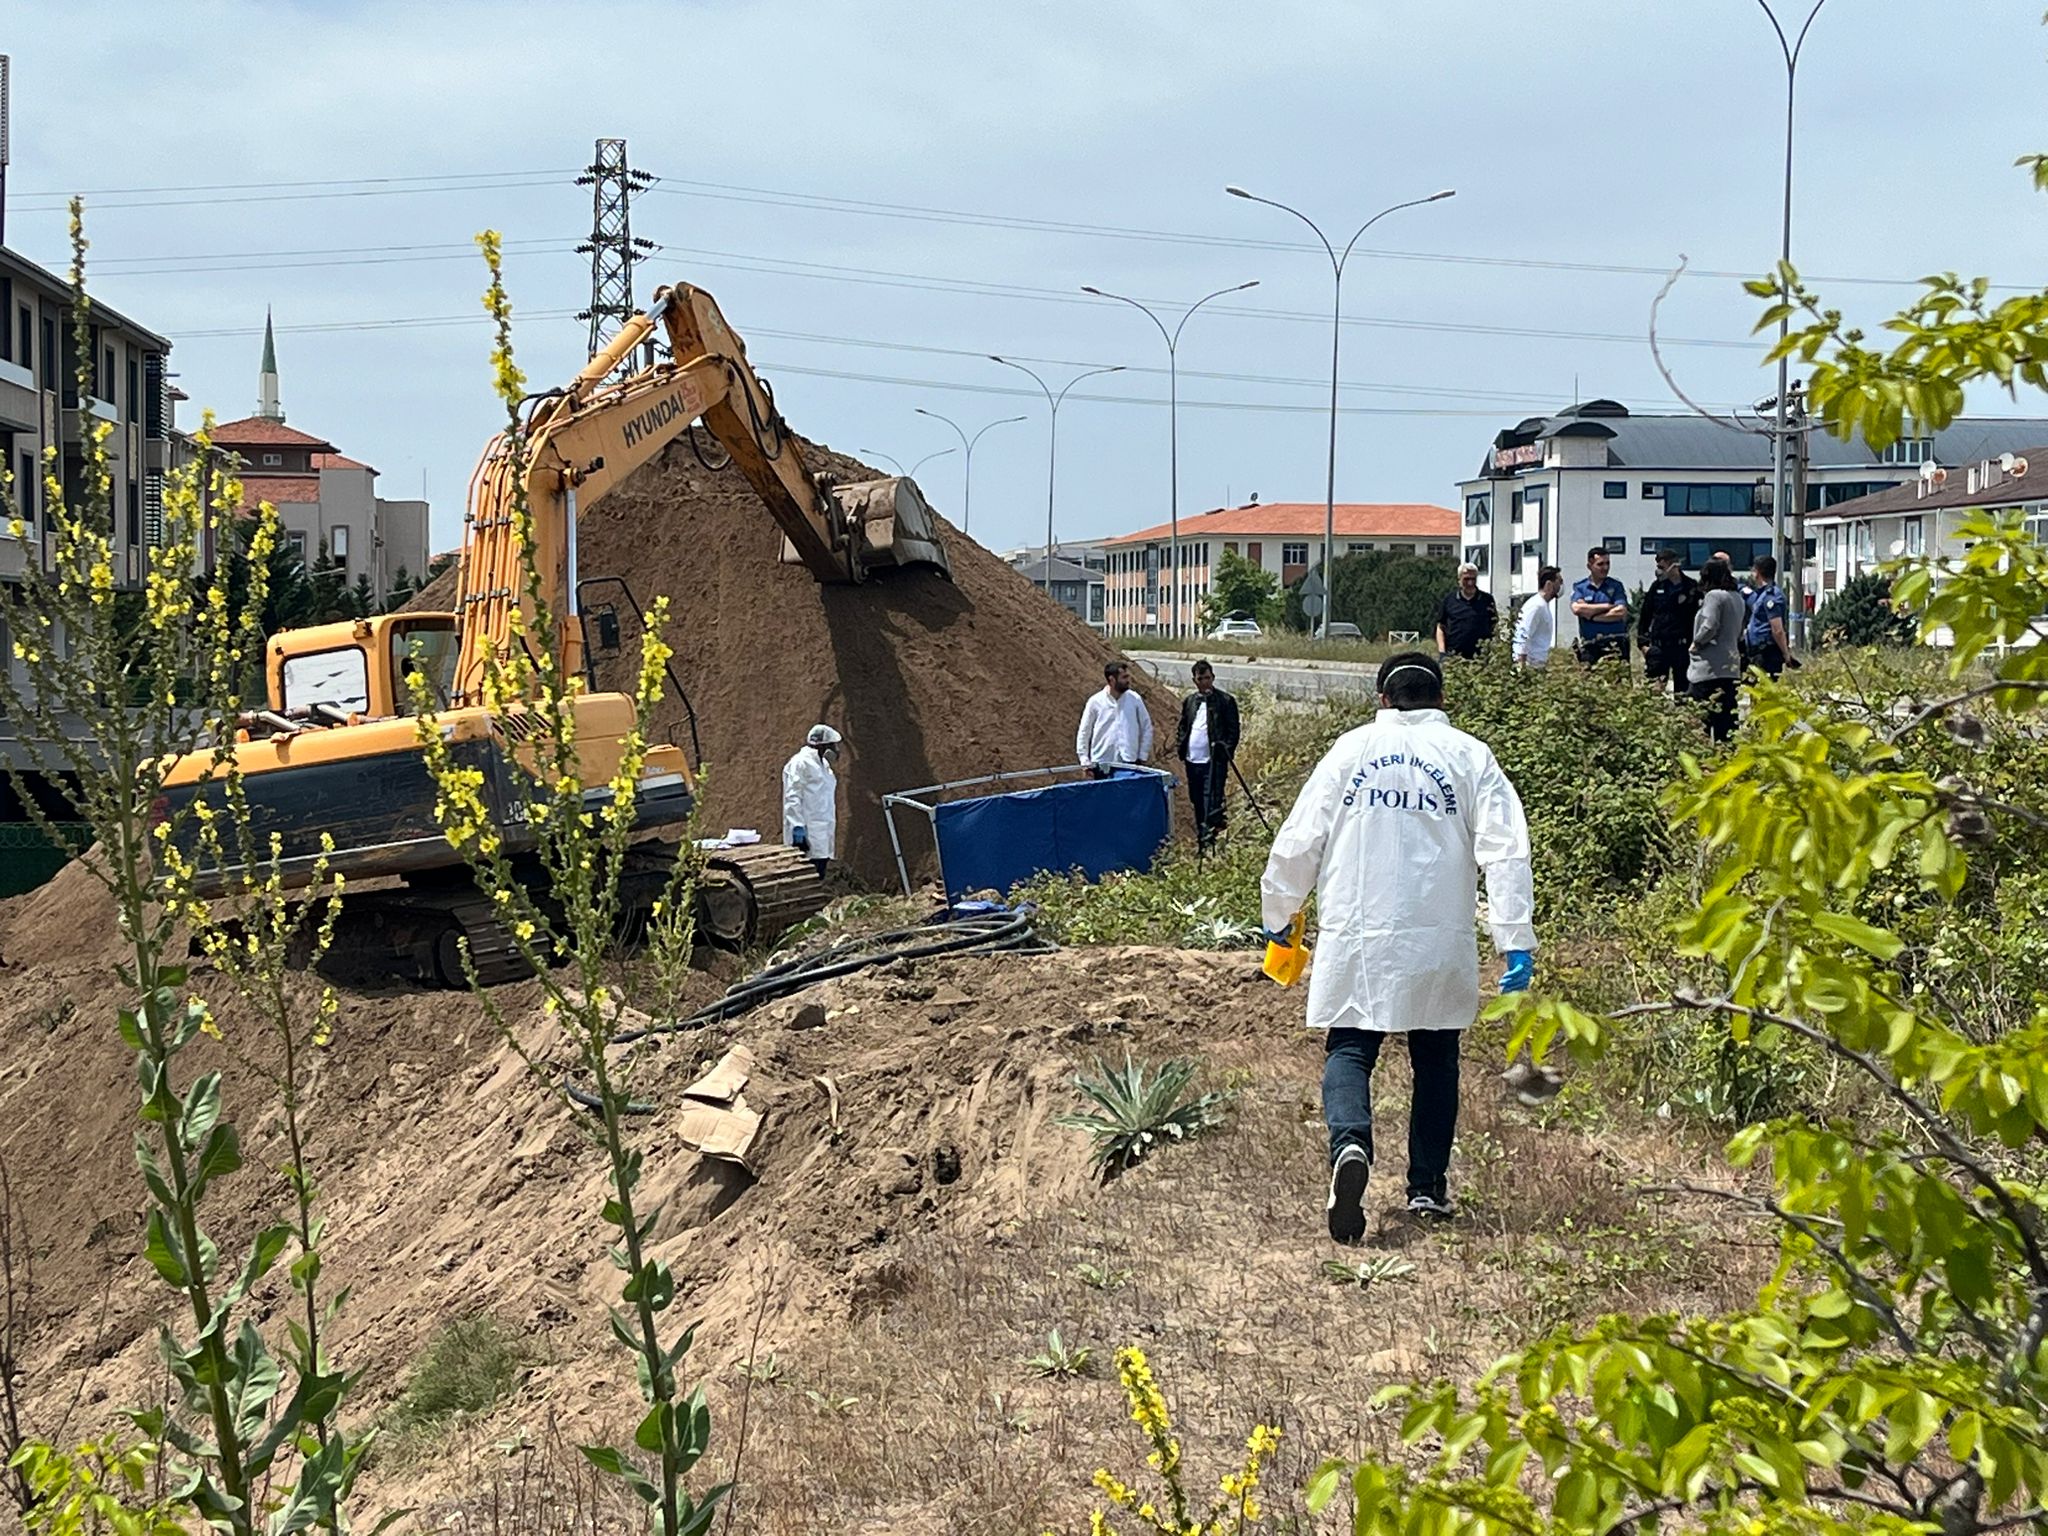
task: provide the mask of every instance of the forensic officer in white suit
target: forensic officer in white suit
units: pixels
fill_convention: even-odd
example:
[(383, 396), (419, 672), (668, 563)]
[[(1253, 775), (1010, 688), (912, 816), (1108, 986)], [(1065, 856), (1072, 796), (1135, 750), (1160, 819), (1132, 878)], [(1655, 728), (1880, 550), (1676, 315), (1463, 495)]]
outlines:
[(821, 723), (811, 728), (802, 747), (786, 762), (782, 775), (783, 841), (808, 853), (821, 875), (836, 854), (837, 782), (834, 766), (843, 738), (836, 729)]
[(1327, 1033), (1323, 1099), (1333, 1168), (1327, 1207), (1331, 1237), (1355, 1243), (1365, 1233), (1365, 1195), (1373, 1153), (1370, 1078), (1387, 1034), (1406, 1035), (1414, 1078), (1407, 1169), (1408, 1210), (1419, 1217), (1449, 1217), (1447, 1176), (1458, 1105), (1460, 1034), (1474, 1021), (1480, 1001), (1475, 927), (1477, 871), (1486, 871), (1490, 939), (1507, 960), (1501, 990), (1523, 990), (1532, 976), (1535, 944), (1529, 834), (1518, 794), (1485, 744), (1452, 726), (1443, 708), (1442, 671), (1435, 658), (1413, 650), (1390, 657), (1377, 674), (1380, 709), (1373, 721), (1340, 737), (1313, 772), (1274, 841), (1262, 881), (1262, 920), (1269, 938), (1280, 941), (1312, 891), (1317, 892), (1319, 937), (1310, 966), (1306, 1024)]

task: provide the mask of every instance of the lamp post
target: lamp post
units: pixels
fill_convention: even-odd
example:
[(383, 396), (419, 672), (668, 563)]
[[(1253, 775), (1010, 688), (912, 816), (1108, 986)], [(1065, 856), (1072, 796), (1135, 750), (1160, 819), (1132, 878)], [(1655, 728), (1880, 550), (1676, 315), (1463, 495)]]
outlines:
[(1052, 594), (1052, 564), (1054, 544), (1054, 490), (1055, 486), (1057, 411), (1067, 394), (1074, 386), (1086, 378), (1122, 371), (1122, 365), (1093, 369), (1074, 376), (1056, 394), (1037, 373), (1024, 365), (994, 354), (988, 354), (990, 360), (1024, 373), (1033, 379), (1047, 398), (1050, 410), (1048, 475), (1048, 502), (1044, 573), (1045, 589), (1049, 599)]
[[(1803, 633), (1804, 615), (1805, 505), (1792, 506), (1787, 443), (1793, 427), (1790, 422), (1789, 357), (1782, 355), (1778, 359), (1772, 454), (1774, 531), (1773, 546), (1785, 563), (1781, 575), (1788, 588), (1788, 614), (1795, 636)], [(1789, 266), (1792, 211), (1795, 94), (1797, 69), (1807, 34), (1826, 0), (1816, 0), (1795, 38), (1791, 40), (1767, 0), (1757, 0), (1778, 40), (1786, 70), (1784, 158), (1782, 192), (1780, 267)], [(1789, 315), (1780, 320), (1780, 342), (1789, 334)]]
[(1084, 293), (1118, 301), (1137, 309), (1155, 324), (1166, 343), (1169, 356), (1170, 401), (1170, 514), (1169, 565), (1173, 573), (1171, 612), (1171, 633), (1176, 638), (1182, 636), (1180, 564), (1178, 557), (1177, 395), (1177, 348), (1181, 332), (1194, 312), (1214, 299), (1258, 286), (1257, 280), (1251, 280), (1210, 294), (1190, 305), (1170, 332), (1157, 314), (1137, 300), (1088, 285), (1081, 287)]
[(940, 414), (917, 406), (916, 413), (941, 421), (953, 429), (960, 438), (965, 452), (963, 481), (962, 533), (971, 531), (971, 469), (972, 453), (981, 435), (997, 426), (1025, 421), (1025, 416), (1005, 418), (989, 423), (978, 430), (971, 437), (954, 421)]
[(904, 469), (900, 461), (890, 455), (877, 450), (862, 448), (856, 451), (863, 455), (883, 458), (895, 467), (899, 476), (914, 479), (917, 472), (924, 464), (938, 457), (943, 457), (955, 451), (951, 448), (942, 449), (926, 455), (914, 462), (908, 470)]
[(1341, 282), (1344, 266), (1358, 239), (1375, 224), (1393, 212), (1454, 197), (1453, 188), (1394, 204), (1374, 215), (1359, 227), (1339, 255), (1315, 221), (1289, 205), (1256, 195), (1234, 184), (1223, 189), (1230, 195), (1270, 206), (1288, 213), (1309, 226), (1324, 246), (1333, 267), (1333, 320), (1330, 415), (1325, 528), (1322, 556), (1322, 571), (1325, 590), (1323, 611), (1318, 633), (1326, 637), (1334, 595), (1331, 590), (1334, 535), (1334, 482), (1338, 417), (1338, 360), (1341, 331)]

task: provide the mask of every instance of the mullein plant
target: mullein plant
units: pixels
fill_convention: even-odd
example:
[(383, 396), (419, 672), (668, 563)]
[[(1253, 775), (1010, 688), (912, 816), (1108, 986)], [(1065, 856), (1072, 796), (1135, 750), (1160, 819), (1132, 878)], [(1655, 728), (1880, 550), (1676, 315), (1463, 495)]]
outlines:
[[(503, 284), (500, 236), (490, 231), (477, 238), (490, 274), (484, 303), (496, 329), (491, 370), (508, 422), (496, 447), (516, 467), (512, 525), (523, 556), (524, 606), (513, 618), (511, 646), (487, 650), (481, 696), (493, 713), (521, 716), (524, 745), (515, 815), (531, 833), (532, 851), (516, 862), (485, 802), (482, 773), (455, 762), (423, 672), (411, 677), (419, 736), (437, 791), (436, 813), (448, 842), (462, 855), (520, 955), (540, 978), (545, 1013), (561, 1027), (588, 1088), (577, 1088), (527, 1049), (463, 953), (472, 986), (489, 1020), (553, 1094), (591, 1112), (578, 1120), (607, 1158), (612, 1186), (601, 1219), (619, 1235), (610, 1257), (625, 1277), (611, 1330), (634, 1359), (646, 1410), (629, 1447), (584, 1445), (583, 1455), (645, 1502), (658, 1536), (697, 1536), (710, 1526), (727, 1484), (693, 1498), (686, 1481), (709, 1444), (710, 1416), (702, 1386), (685, 1393), (677, 1374), (695, 1327), (676, 1328), (666, 1316), (678, 1293), (671, 1267), (648, 1251), (661, 1213), (636, 1203), (643, 1153), (629, 1144), (625, 1122), (632, 1101), (627, 1064), (610, 1053), (626, 1001), (607, 964), (622, 918), (620, 879), (633, 838), (637, 793), (648, 750), (647, 723), (660, 700), (670, 648), (662, 638), (669, 603), (658, 598), (648, 618), (634, 691), (635, 722), (602, 793), (586, 793), (575, 728), (582, 680), (561, 665), (559, 620), (545, 602), (525, 491), (526, 381), (513, 359), (510, 304)], [(692, 863), (681, 859), (653, 915), (671, 941), (687, 947), (694, 894)]]
[[(27, 762), (8, 767), (24, 810), (54, 843), (64, 821), (83, 824), (98, 846), (80, 865), (111, 897), (120, 936), (118, 1035), (134, 1056), (141, 1103), (135, 1157), (147, 1195), (143, 1254), (189, 1317), (161, 1325), (158, 1345), (172, 1386), (166, 1404), (129, 1415), (166, 1472), (167, 1501), (231, 1536), (314, 1527), (338, 1531), (361, 1449), (335, 1422), (346, 1382), (325, 1360), (318, 1343), (318, 1229), (307, 1179), (301, 1072), (333, 1014), (329, 1000), (306, 1022), (281, 983), (284, 959), (309, 910), (286, 900), (273, 849), (255, 849), (233, 750), (245, 681), (260, 668), (265, 574), (279, 531), (270, 505), (242, 517), (240, 484), (202, 426), (191, 462), (165, 475), (160, 536), (148, 546), (139, 591), (129, 589), (117, 560), (108, 423), (81, 407), (79, 466), (68, 478), (55, 445), (44, 450), (40, 527), (8, 483), (4, 519), (22, 566), (7, 609), (13, 667), (0, 667), (0, 693)], [(201, 1221), (209, 1193), (245, 1163), (218, 1071), (181, 1074), (179, 1056), (205, 1033), (233, 1048), (179, 956), (193, 942), (236, 982), (251, 1013), (293, 1046), (270, 1082), (283, 1098), (290, 1150), (284, 1219), (264, 1222), (240, 1258), (226, 1257)], [(313, 1309), (280, 1363), (247, 1313), (246, 1299), (289, 1254), (291, 1275)], [(80, 400), (92, 395), (91, 301), (86, 291), (82, 206), (70, 205), (73, 343)], [(236, 922), (226, 928), (196, 892), (203, 864), (239, 852), (226, 894)], [(53, 1447), (26, 1445), (16, 1458), (52, 1489), (84, 1474)], [(181, 754), (203, 763), (201, 794), (174, 810), (163, 798), (167, 772)], [(247, 587), (231, 593), (224, 550), (248, 550)], [(316, 946), (331, 938), (337, 887), (315, 922)], [(58, 816), (31, 789), (28, 772), (64, 804)], [(99, 1448), (122, 1465), (134, 1448)]]

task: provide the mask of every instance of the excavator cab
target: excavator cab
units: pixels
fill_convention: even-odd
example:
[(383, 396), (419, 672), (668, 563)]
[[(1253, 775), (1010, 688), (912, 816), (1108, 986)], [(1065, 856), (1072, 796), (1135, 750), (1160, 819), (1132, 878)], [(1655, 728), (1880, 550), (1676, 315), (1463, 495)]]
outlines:
[(445, 613), (408, 613), (381, 616), (283, 631), (271, 637), (266, 649), (267, 692), (271, 711), (286, 721), (331, 725), (416, 714), (411, 678), (425, 675), (436, 708), (447, 709), (460, 642), (456, 615)]

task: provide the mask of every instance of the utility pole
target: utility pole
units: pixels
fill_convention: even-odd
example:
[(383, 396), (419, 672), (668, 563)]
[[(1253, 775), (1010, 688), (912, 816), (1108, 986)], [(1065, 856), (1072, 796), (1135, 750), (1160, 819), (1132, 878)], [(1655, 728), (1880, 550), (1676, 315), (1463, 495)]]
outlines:
[[(630, 230), (630, 202), (632, 193), (652, 185), (652, 175), (629, 167), (625, 139), (597, 139), (593, 162), (577, 180), (577, 185), (593, 188), (593, 229), (588, 241), (577, 246), (577, 252), (591, 256), (591, 297), (589, 307), (576, 317), (589, 323), (588, 357), (596, 357), (636, 311), (632, 271), (640, 254), (654, 250), (654, 242), (633, 237)], [(655, 345), (651, 335), (645, 346), (645, 363), (652, 365)]]

